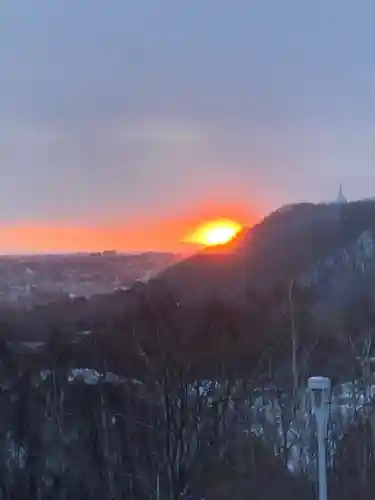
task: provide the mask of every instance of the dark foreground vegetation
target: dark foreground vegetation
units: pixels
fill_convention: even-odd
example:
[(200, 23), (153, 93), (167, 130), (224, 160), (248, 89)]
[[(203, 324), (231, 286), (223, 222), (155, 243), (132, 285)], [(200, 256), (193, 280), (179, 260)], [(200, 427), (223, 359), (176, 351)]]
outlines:
[[(181, 318), (178, 306), (161, 301), (141, 304), (136, 315), (123, 324), (112, 324), (106, 332), (98, 331), (86, 336), (73, 336), (58, 330), (53, 331), (44, 345), (35, 350), (21, 344), (3, 341), (1, 350), (0, 393), (1, 406), (0, 423), (0, 499), (132, 499), (137, 500), (218, 499), (313, 499), (315, 492), (315, 450), (314, 427), (305, 408), (304, 387), (312, 361), (318, 362), (325, 353), (306, 341), (299, 346), (297, 354), (297, 386), (294, 386), (293, 365), (286, 353), (292, 342), (283, 341), (284, 359), (280, 358), (280, 344), (270, 341), (257, 356), (248, 356), (248, 346), (240, 344), (242, 331), (230, 317), (231, 311), (217, 304), (195, 313), (195, 322), (189, 321), (190, 338), (184, 328), (176, 329)], [(375, 466), (374, 414), (371, 403), (364, 408), (357, 404), (349, 423), (335, 419), (331, 438), (330, 498), (343, 500), (351, 498), (355, 490), (357, 498), (369, 498), (373, 493)], [(363, 338), (336, 355), (345, 355), (346, 373), (341, 377), (359, 381), (356, 398), (365, 393), (371, 382), (355, 354), (370, 338)], [(288, 469), (292, 461), (297, 469), (292, 474)], [(90, 371), (73, 371), (83, 366)], [(289, 436), (292, 431), (296, 436), (292, 441)]]

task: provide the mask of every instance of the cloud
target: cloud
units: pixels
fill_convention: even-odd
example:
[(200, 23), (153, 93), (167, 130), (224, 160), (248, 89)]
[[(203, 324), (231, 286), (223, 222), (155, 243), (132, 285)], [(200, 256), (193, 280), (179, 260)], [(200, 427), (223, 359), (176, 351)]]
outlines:
[(119, 139), (127, 143), (138, 142), (147, 143), (151, 143), (157, 146), (181, 146), (186, 145), (190, 146), (204, 143), (208, 138), (203, 132), (199, 131), (199, 128), (179, 123), (178, 120), (169, 119), (165, 120), (160, 118), (145, 120), (135, 124), (126, 126), (119, 131)]
[(54, 218), (103, 219), (150, 212), (164, 214), (171, 210), (171, 206), (177, 209), (182, 199), (189, 198), (200, 178), (205, 178), (204, 167), (209, 143), (208, 137), (197, 128), (177, 120), (153, 119), (119, 124), (118, 120), (70, 127), (63, 124), (59, 125), (36, 121), (32, 124), (25, 120), (0, 123), (0, 155), (2, 159), (2, 181), (0, 191), (5, 207), (5, 216), (47, 219)]

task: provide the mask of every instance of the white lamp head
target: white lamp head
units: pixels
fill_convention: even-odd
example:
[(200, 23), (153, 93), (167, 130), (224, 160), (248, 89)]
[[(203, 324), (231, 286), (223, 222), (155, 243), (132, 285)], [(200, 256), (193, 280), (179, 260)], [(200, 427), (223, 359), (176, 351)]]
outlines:
[(312, 410), (315, 415), (323, 411), (328, 411), (328, 404), (330, 399), (331, 387), (331, 382), (328, 377), (318, 376), (308, 378), (308, 388), (311, 394), (311, 398)]

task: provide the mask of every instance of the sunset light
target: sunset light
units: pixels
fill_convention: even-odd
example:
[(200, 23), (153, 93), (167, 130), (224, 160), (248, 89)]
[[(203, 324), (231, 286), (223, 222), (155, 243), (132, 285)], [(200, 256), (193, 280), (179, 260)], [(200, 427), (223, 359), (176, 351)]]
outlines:
[(242, 228), (240, 224), (230, 219), (219, 219), (206, 222), (201, 225), (188, 236), (185, 241), (191, 243), (207, 246), (214, 246), (227, 243), (235, 237)]

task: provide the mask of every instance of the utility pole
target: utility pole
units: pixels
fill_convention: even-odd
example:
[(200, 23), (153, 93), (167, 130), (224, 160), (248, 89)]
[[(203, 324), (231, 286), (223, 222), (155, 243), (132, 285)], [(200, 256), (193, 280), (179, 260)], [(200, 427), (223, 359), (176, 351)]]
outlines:
[(295, 321), (294, 312), (293, 293), (294, 281), (295, 280), (291, 279), (288, 289), (288, 296), (289, 302), (291, 330), (292, 340), (292, 362), (293, 396), (293, 412), (295, 408), (298, 386), (298, 378), (297, 355), (298, 342), (297, 335), (297, 331)]
[(326, 442), (330, 400), (331, 394), (331, 382), (329, 378), (320, 376), (308, 378), (308, 387), (311, 398), (311, 410), (315, 420), (318, 448), (318, 478), (319, 500), (327, 500), (327, 481)]

